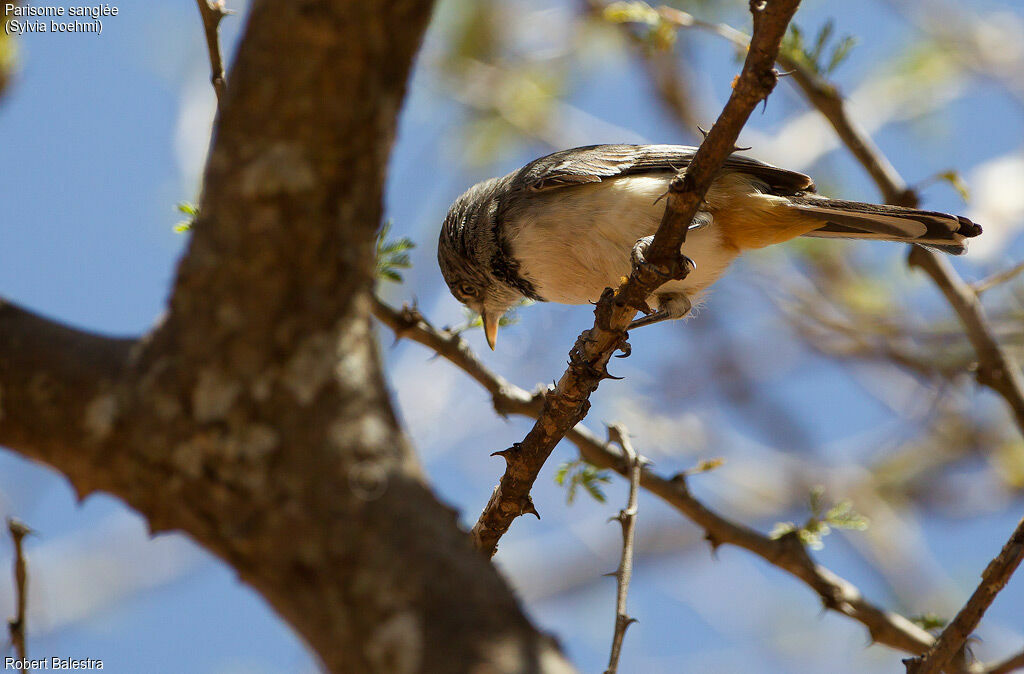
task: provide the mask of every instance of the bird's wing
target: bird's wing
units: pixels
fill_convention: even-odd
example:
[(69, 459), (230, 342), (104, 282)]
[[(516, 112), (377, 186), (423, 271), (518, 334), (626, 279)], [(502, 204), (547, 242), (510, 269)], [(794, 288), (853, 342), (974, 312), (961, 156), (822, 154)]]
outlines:
[[(518, 171), (514, 178), (513, 187), (533, 191), (543, 191), (596, 182), (609, 178), (652, 172), (675, 172), (687, 167), (696, 152), (695, 147), (670, 145), (595, 145), (561, 151), (539, 158)], [(768, 184), (775, 193), (784, 194), (814, 191), (813, 180), (804, 174), (779, 168), (748, 157), (731, 154), (722, 167), (756, 176)]]

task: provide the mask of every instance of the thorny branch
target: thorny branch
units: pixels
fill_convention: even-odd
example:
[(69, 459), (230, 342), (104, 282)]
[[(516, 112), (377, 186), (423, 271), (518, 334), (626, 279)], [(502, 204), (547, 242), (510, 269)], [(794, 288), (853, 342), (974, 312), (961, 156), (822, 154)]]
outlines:
[(580, 335), (570, 353), (569, 365), (552, 391), (543, 394), (543, 410), (534, 426), (522, 442), (498, 453), (506, 459), (506, 470), (473, 529), (473, 538), (478, 548), (489, 556), (494, 554), (499, 540), (515, 518), (525, 513), (537, 514), (529, 493), (540, 469), (555, 446), (587, 414), (590, 397), (602, 379), (608, 378), (607, 363), (616, 349), (628, 350), (625, 329), (652, 291), (669, 279), (685, 277), (689, 267), (679, 252), (687, 228), (720, 166), (733, 150), (740, 130), (756, 106), (768, 96), (777, 81), (774, 65), (782, 38), (800, 0), (770, 0), (766, 2), (751, 1), (750, 9), (753, 15), (754, 33), (743, 68), (728, 102), (686, 171), (673, 179), (667, 198), (665, 215), (646, 254), (646, 264), (636, 264), (627, 282), (615, 290), (607, 289), (596, 307), (594, 327)]
[(211, 68), (211, 81), (218, 100), (218, 108), (222, 107), (226, 89), (226, 82), (225, 71), (221, 53), (219, 35), (219, 25), (221, 21), (229, 12), (224, 6), (224, 0), (196, 0), (202, 20)]
[(926, 653), (919, 657), (905, 660), (907, 674), (939, 674), (964, 645), (997, 595), (1005, 586), (1014, 572), (1024, 559), (1024, 519), (1022, 519), (1001, 551), (982, 573), (982, 581), (964, 606), (955, 617), (945, 628)]
[[(980, 291), (965, 283), (947, 261), (934, 251), (914, 245), (908, 259), (908, 264), (922, 268), (932, 279), (957, 314), (980, 361), (975, 375), (979, 383), (990, 388), (1002, 397), (1010, 408), (1018, 427), (1024, 434), (1024, 380), (1020, 366), (996, 339), (978, 297)], [(841, 94), (835, 86), (801, 62), (780, 53), (777, 62), (786, 70), (814, 108), (818, 110), (833, 127), (839, 137), (875, 183), (887, 203), (915, 208), (920, 201), (916, 191), (908, 185), (868, 135), (851, 117)], [(715, 33), (742, 48), (751, 42), (744, 33), (726, 25), (702, 21), (683, 11), (662, 6), (658, 11), (663, 19), (681, 28), (697, 28)]]
[[(641, 487), (660, 498), (705, 531), (705, 537), (714, 548), (727, 544), (745, 549), (801, 580), (819, 595), (825, 608), (833, 610), (861, 623), (867, 628), (872, 642), (916, 654), (924, 653), (935, 641), (930, 634), (900, 614), (880, 608), (865, 599), (857, 587), (814, 561), (796, 535), (790, 534), (774, 539), (726, 518), (711, 510), (689, 493), (685, 473), (667, 478), (648, 470), (646, 458), (638, 454)], [(457, 333), (436, 328), (414, 308), (406, 306), (398, 310), (375, 297), (372, 311), (375, 317), (394, 332), (397, 340), (405, 338), (419, 343), (450, 362), (472, 378), (492, 395), (492, 407), (502, 416), (514, 414), (536, 419), (542, 413), (543, 389), (530, 393), (488, 369)], [(631, 474), (627, 455), (615, 449), (613, 443), (603, 441), (582, 423), (565, 434), (586, 461), (600, 468), (611, 469), (630, 480)], [(975, 665), (970, 668), (971, 674), (1004, 674), (1024, 668), (1024, 651), (1004, 660), (986, 665)]]
[(14, 545), (14, 571), (16, 598), (16, 616), (8, 622), (11, 640), (20, 660), (25, 661), (27, 657), (26, 638), (27, 569), (22, 544), (24, 537), (31, 533), (31, 529), (15, 518), (8, 518), (7, 523)]
[[(0, 300), (1, 444), (31, 459), (45, 461), (65, 474), (81, 495), (104, 489), (143, 515), (151, 532), (182, 530), (233, 568), (303, 638), (328, 672), (472, 671), (560, 673), (571, 669), (552, 641), (532, 627), (507, 585), (458, 529), (453, 512), (431, 493), (387, 396), (368, 312), (372, 267), (364, 263), (383, 209), (383, 179), (410, 68), (434, 6), (433, 0), (369, 3), (344, 0), (304, 0), (300, 2), (254, 2), (234, 61), (228, 103), (221, 109), (204, 178), (201, 217), (182, 256), (165, 317), (140, 339), (111, 339), (74, 330)], [(501, 643), (500, 654), (480, 645)]]
[[(1010, 408), (1019, 429), (1024, 433), (1024, 380), (1019, 365), (998, 342), (986, 317), (977, 292), (962, 279), (947, 260), (934, 251), (918, 246), (912, 246), (907, 264), (922, 268), (931, 278), (959, 317), (980, 361), (976, 376), (979, 383), (998, 393)], [(914, 207), (919, 201), (916, 192), (906, 184), (881, 152), (851, 120), (839, 91), (799, 62), (785, 64), (793, 68), (795, 80), (811, 102), (833, 126), (840, 137), (876, 183), (889, 203)], [(982, 584), (950, 625), (946, 629), (917, 666), (908, 665), (908, 673), (940, 672), (960, 650), (996, 594), (1003, 588), (1024, 554), (1024, 521), (1022, 521), (1000, 555), (984, 572)]]
[[(873, 641), (913, 654), (923, 653), (934, 642), (931, 635), (901, 615), (883, 609), (867, 601), (854, 585), (813, 561), (795, 535), (774, 539), (724, 517), (705, 506), (688, 492), (686, 476), (664, 477), (642, 466), (640, 484), (644, 489), (660, 498), (705, 531), (705, 537), (714, 547), (729, 544), (745, 549), (801, 580), (819, 595), (824, 606), (861, 623), (867, 628)], [(490, 393), (495, 411), (502, 415), (516, 414), (536, 419), (542, 414), (544, 391), (530, 393), (492, 372), (479, 361), (459, 335), (445, 330), (438, 330), (413, 308), (396, 309), (375, 298), (372, 310), (376, 318), (393, 330), (398, 339), (405, 338), (418, 342), (464, 371)], [(630, 473), (624, 455), (610, 443), (603, 441), (583, 424), (578, 424), (565, 437), (575, 444), (586, 461), (596, 466), (613, 470), (629, 479)]]
[[(931, 278), (954, 310), (962, 324), (979, 360), (976, 376), (978, 382), (999, 394), (1010, 408), (1019, 429), (1024, 433), (1024, 379), (1019, 364), (999, 343), (987, 319), (979, 298), (979, 290), (965, 283), (949, 262), (934, 251), (918, 246), (911, 246), (907, 265), (921, 267)], [(849, 115), (843, 98), (836, 87), (801, 62), (787, 58), (783, 53), (778, 60), (779, 64), (791, 71), (794, 80), (814, 107), (827, 119), (843, 142), (874, 181), (889, 204), (916, 207), (919, 201), (916, 191), (909, 187), (889, 161)], [(973, 619), (973, 624), (965, 617), (959, 630), (953, 630), (942, 652), (950, 651), (940, 658), (931, 654), (924, 662), (940, 661), (919, 670), (908, 667), (908, 671), (940, 671), (963, 646), (965, 641), (996, 593), (1003, 588), (1005, 581), (1001, 585), (984, 582), (959, 615), (958, 620), (966, 611)], [(661, 16), (681, 27), (696, 27), (711, 31), (741, 45), (745, 36), (740, 32), (726, 26), (698, 21), (684, 12), (662, 7)], [(992, 591), (983, 608), (976, 598), (979, 593), (985, 594), (985, 586)], [(1020, 546), (1020, 526), (1008, 546), (1017, 541), (1018, 554)], [(970, 628), (959, 637), (962, 627), (968, 624)]]
[(616, 674), (623, 641), (628, 627), (637, 620), (626, 613), (628, 593), (633, 568), (635, 531), (638, 508), (638, 493), (644, 463), (632, 446), (625, 426), (617, 424), (608, 427), (608, 435), (609, 443), (614, 442), (622, 448), (629, 480), (629, 492), (626, 507), (620, 511), (616, 519), (622, 527), (623, 544), (619, 566), (614, 574), (617, 582), (616, 607), (616, 620), (608, 667), (604, 674)]

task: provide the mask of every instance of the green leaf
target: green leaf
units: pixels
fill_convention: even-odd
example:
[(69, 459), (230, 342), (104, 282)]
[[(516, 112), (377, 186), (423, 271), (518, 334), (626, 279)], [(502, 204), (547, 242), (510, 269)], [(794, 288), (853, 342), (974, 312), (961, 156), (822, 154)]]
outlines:
[(808, 504), (812, 517), (819, 518), (821, 517), (823, 511), (824, 495), (825, 491), (824, 487), (820, 485), (813, 486), (809, 493)]
[(174, 225), (173, 230), (177, 233), (182, 233), (190, 231), (193, 228), (195, 220), (199, 217), (199, 210), (197, 206), (188, 202), (179, 202), (176, 206), (176, 210), (187, 216), (187, 219), (179, 222)]
[(376, 263), (375, 274), (376, 278), (400, 283), (403, 279), (397, 269), (409, 269), (412, 265), (408, 251), (416, 246), (408, 237), (391, 240), (387, 239), (391, 226), (391, 222), (387, 220), (382, 226), (378, 234), (376, 242)]
[(809, 492), (808, 503), (811, 515), (803, 525), (798, 527), (792, 522), (777, 522), (769, 535), (773, 538), (779, 538), (784, 535), (795, 531), (803, 544), (812, 549), (817, 550), (824, 548), (823, 538), (831, 533), (833, 527), (854, 530), (865, 530), (869, 525), (869, 519), (854, 510), (852, 502), (845, 500), (828, 507), (824, 497), (825, 491), (822, 486), (815, 486)]
[(594, 466), (581, 459), (561, 463), (555, 473), (554, 480), (560, 486), (567, 486), (567, 503), (572, 505), (580, 488), (587, 492), (593, 499), (600, 503), (606, 502), (606, 496), (601, 486), (612, 481), (609, 473)]
[(582, 484), (590, 496), (600, 503), (606, 503), (606, 496), (603, 491), (597, 483), (584, 481)]
[(949, 623), (948, 619), (929, 612), (924, 614), (908, 617), (911, 621), (926, 630), (939, 630), (944, 628)]
[(834, 30), (834, 24), (833, 20), (829, 19), (820, 30), (817, 36), (813, 50), (808, 54), (813, 63), (819, 62), (826, 44), (831, 37)]
[(781, 47), (782, 53), (792, 60), (800, 63), (817, 74), (824, 76), (830, 75), (848, 57), (856, 43), (855, 37), (847, 35), (834, 42), (827, 60), (825, 56), (833, 40), (835, 29), (834, 22), (830, 19), (821, 28), (815, 37), (813, 47), (809, 48), (805, 41), (803, 32), (797, 24), (791, 24), (790, 29), (783, 41)]
[(715, 470), (725, 464), (725, 459), (721, 457), (716, 457), (716, 458), (700, 460), (696, 465), (681, 472), (686, 476), (691, 476)]
[(843, 500), (829, 509), (825, 516), (825, 521), (834, 527), (852, 530), (866, 530), (870, 523), (870, 519), (854, 510), (852, 503), (848, 500)]
[(604, 20), (614, 23), (642, 23), (654, 26), (661, 22), (658, 11), (645, 2), (637, 1), (630, 2), (613, 2), (606, 6), (603, 12)]
[(827, 65), (824, 69), (824, 74), (829, 75), (844, 62), (851, 52), (857, 41), (855, 37), (848, 35), (843, 37), (833, 50), (832, 54)]
[(936, 175), (937, 179), (947, 182), (956, 190), (962, 200), (966, 203), (970, 201), (970, 192), (967, 185), (960, 175), (958, 171), (954, 170), (949, 170)]

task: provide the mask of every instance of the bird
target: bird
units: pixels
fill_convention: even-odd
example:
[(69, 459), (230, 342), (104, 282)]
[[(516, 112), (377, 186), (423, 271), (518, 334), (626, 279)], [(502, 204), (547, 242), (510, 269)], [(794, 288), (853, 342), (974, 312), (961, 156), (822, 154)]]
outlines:
[[(607, 287), (616, 287), (632, 268), (635, 247), (651, 241), (665, 210), (658, 200), (667, 193), (670, 181), (694, 159), (695, 146), (614, 144), (578, 147), (548, 154), (503, 177), (486, 180), (471, 187), (453, 202), (441, 227), (437, 252), (440, 269), (452, 296), (481, 317), (487, 344), (494, 350), (500, 317), (524, 298), (567, 304), (595, 303)], [(811, 177), (735, 153), (726, 158), (691, 223), (680, 252), (694, 264), (686, 279), (668, 281), (646, 300), (653, 313), (634, 321), (629, 328), (685, 317), (740, 254), (802, 236), (882, 240), (918, 244), (953, 254), (963, 254), (967, 239), (980, 235), (983, 228), (964, 217), (945, 213), (835, 199), (819, 195)]]

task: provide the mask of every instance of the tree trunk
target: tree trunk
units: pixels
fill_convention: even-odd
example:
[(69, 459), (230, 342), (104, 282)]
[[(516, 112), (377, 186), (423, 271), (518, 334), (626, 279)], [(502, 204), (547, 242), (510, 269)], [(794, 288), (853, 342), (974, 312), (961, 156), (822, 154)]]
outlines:
[(374, 235), (381, 218), (385, 169), (408, 73), (431, 11), (429, 0), (352, 1), (338, 0), (255, 1), (232, 72), (207, 169), (199, 219), (180, 267), (166, 319), (142, 340), (118, 340), (81, 333), (0, 302), (0, 442), (65, 472), (82, 495), (99, 488), (121, 497), (147, 517), (153, 530), (183, 530), (235, 568), (297, 630), (333, 672), (550, 672), (570, 669), (552, 643), (527, 622), (508, 587), (456, 526), (456, 514), (433, 497), (389, 403), (370, 322)]

